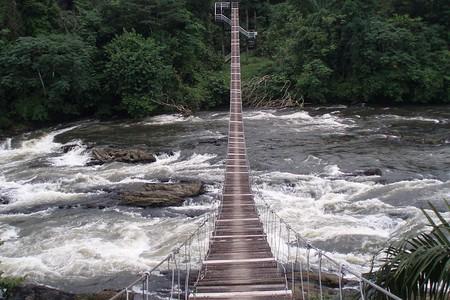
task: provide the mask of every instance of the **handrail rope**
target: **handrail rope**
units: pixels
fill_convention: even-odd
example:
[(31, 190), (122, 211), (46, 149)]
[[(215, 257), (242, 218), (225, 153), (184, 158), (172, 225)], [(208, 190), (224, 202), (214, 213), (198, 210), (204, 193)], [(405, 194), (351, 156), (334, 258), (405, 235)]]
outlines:
[[(306, 246), (308, 253), (310, 249), (314, 250), (318, 253), (322, 252), (322, 257), (325, 258), (333, 264), (344, 272), (350, 273), (358, 279), (361, 283), (365, 283), (395, 300), (401, 300), (403, 299), (395, 295), (373, 282), (369, 280), (362, 276), (362, 274), (356, 271), (345, 265), (340, 263), (325, 253), (320, 249), (312, 245), (307, 239), (302, 236), (296, 231), (290, 227), (290, 228), (295, 234), (297, 239), (303, 242)], [(271, 206), (263, 196), (261, 192), (256, 185), (252, 185), (254, 187), (256, 186), (258, 192), (261, 197), (260, 197), (262, 204), (266, 206), (266, 209), (269, 209), (273, 215), (277, 217), (280, 222), (288, 226), (290, 226), (288, 222), (286, 221), (273, 210)], [(308, 270), (309, 272), (309, 265)]]
[(202, 222), (198, 226), (195, 231), (190, 234), (183, 242), (176, 247), (172, 249), (171, 253), (163, 259), (154, 267), (148, 271), (146, 271), (138, 278), (130, 284), (124, 288), (111, 298), (108, 300), (114, 300), (119, 299), (119, 297), (123, 295), (128, 293), (132, 288), (142, 281), (143, 281), (154, 272), (160, 268), (163, 264), (167, 262), (171, 259), (173, 255), (176, 256), (184, 246), (188, 244), (200, 231), (208, 222), (211, 217), (215, 217), (217, 211), (209, 211)]

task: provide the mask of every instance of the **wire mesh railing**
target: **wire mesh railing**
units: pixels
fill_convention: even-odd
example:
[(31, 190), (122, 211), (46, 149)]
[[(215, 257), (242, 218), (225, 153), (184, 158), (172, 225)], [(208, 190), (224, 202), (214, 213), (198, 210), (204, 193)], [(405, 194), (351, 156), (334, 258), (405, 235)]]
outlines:
[(402, 300), (400, 298), (365, 277), (359, 272), (332, 257), (332, 255), (316, 247), (292, 228), (284, 219), (280, 217), (263, 196), (261, 191), (258, 190), (256, 185), (253, 185), (257, 209), (273, 254), (282, 269), (284, 269), (295, 298), (304, 300), (317, 299), (350, 299), (355, 298), (366, 299), (370, 299), (368, 292), (370, 290), (376, 290), (385, 295), (386, 299)]
[(204, 260), (207, 256), (209, 249), (211, 237), (217, 217), (218, 209), (206, 213), (197, 229), (182, 243), (178, 246), (167, 256), (154, 267), (151, 270), (141, 273), (137, 279), (115, 295), (109, 300), (150, 300), (163, 298), (167, 299), (188, 300), (190, 289), (198, 278), (198, 275)]

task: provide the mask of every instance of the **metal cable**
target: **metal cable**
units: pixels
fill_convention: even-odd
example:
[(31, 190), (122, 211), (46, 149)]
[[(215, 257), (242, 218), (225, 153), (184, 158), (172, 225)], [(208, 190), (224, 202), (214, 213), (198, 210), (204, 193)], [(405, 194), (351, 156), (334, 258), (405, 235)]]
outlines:
[(344, 276), (343, 271), (343, 265), (341, 264), (339, 268), (339, 292), (340, 300), (343, 300), (343, 289), (342, 284), (343, 274)]
[(322, 278), (321, 270), (322, 268), (322, 252), (318, 252), (319, 262), (319, 270), (318, 274), (319, 278), (320, 297), (321, 300), (323, 300), (323, 295)]
[[(305, 300), (305, 292), (304, 288), (303, 273), (303, 264), (301, 260), (299, 261), (300, 277), (301, 288), (302, 296), (302, 300)], [(297, 239), (297, 254), (298, 252), (300, 247), (299, 242)]]
[(307, 298), (310, 299), (310, 249), (312, 248), (308, 247), (307, 250), (307, 282)]
[[(362, 274), (349, 268), (350, 267), (342, 266), (343, 270), (350, 274), (354, 276), (363, 283), (368, 285), (394, 300), (402, 300), (401, 298), (395, 295), (378, 285), (373, 282), (362, 276)], [(338, 267), (342, 264), (324, 253), (318, 248), (313, 246), (304, 238), (299, 234), (297, 232), (293, 231), (296, 235), (298, 240), (300, 240), (305, 245), (307, 249), (313, 249), (318, 252), (322, 252), (322, 256), (324, 258), (332, 264)], [(259, 194), (261, 198), (260, 200), (266, 208), (270, 211), (270, 215), (274, 218), (276, 217), (281, 223), (289, 224), (281, 218), (270, 206), (270, 205), (264, 198), (261, 193), (258, 189), (257, 185), (253, 185), (257, 189)], [(308, 278), (309, 276), (309, 264), (308, 266)], [(309, 282), (307, 287), (309, 289)]]
[[(172, 272), (171, 281), (171, 285), (170, 300), (174, 299), (173, 298), (175, 286), (175, 261), (172, 265), (172, 270), (171, 274)], [(169, 261), (173, 259), (174, 259), (173, 255), (172, 255), (170, 260)]]
[(361, 279), (359, 283), (360, 284), (360, 288), (361, 298), (363, 300), (365, 300), (364, 292), (363, 287), (363, 282)]

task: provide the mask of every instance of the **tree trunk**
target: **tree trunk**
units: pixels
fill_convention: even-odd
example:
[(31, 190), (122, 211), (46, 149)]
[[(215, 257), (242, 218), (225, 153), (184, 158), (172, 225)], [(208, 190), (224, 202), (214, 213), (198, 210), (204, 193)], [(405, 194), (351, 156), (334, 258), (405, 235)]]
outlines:
[[(249, 24), (249, 10), (247, 6), (246, 11), (246, 30), (250, 31)], [(249, 48), (248, 44), (248, 40), (247, 39), (246, 45), (246, 49), (247, 57), (248, 57)]]
[(4, 17), (5, 19), (5, 27), (9, 30), (8, 37), (10, 40), (14, 40), (19, 36), (20, 32), (20, 15), (17, 9), (17, 4), (15, 0), (7, 0), (6, 3), (6, 9)]
[(42, 76), (40, 70), (38, 70), (38, 74), (43, 90), (44, 97), (45, 96), (47, 96), (47, 92), (46, 89)]

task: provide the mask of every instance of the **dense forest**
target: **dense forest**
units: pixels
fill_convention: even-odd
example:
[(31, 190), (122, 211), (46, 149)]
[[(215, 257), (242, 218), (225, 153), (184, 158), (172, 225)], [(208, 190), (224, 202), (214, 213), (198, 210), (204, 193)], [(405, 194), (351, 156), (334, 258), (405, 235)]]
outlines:
[[(222, 26), (214, 23), (213, 1), (207, 0), (0, 0), (0, 127), (6, 128), (16, 124), (42, 124), (72, 120), (84, 117), (139, 117), (171, 110), (187, 112), (226, 105), (228, 95), (228, 66), (224, 63), (227, 35)], [(309, 103), (361, 103), (390, 105), (403, 104), (442, 104), (450, 102), (450, 53), (449, 49), (450, 29), (450, 2), (446, 0), (308, 0), (265, 1), (247, 0), (241, 1), (243, 25), (248, 25), (259, 32), (256, 48), (248, 52), (243, 59), (245, 80), (264, 83), (254, 89), (274, 99), (288, 96)], [(243, 52), (248, 49), (243, 39)], [(258, 82), (253, 78), (265, 78)]]

